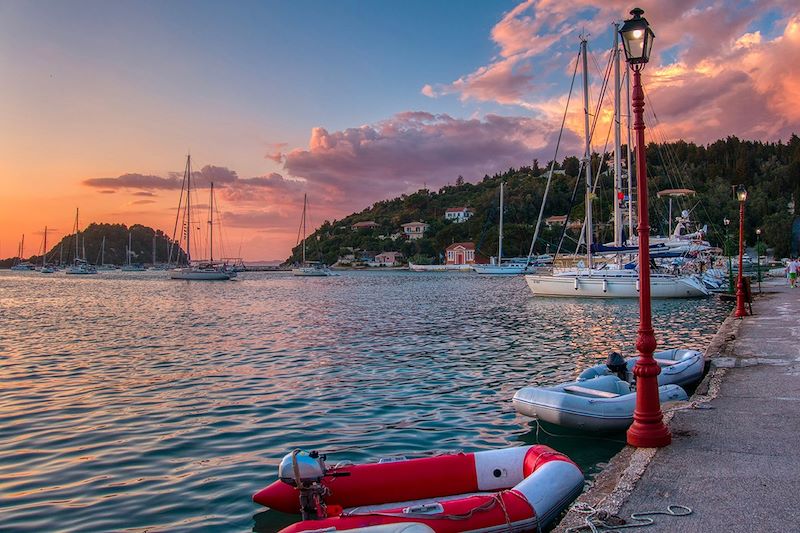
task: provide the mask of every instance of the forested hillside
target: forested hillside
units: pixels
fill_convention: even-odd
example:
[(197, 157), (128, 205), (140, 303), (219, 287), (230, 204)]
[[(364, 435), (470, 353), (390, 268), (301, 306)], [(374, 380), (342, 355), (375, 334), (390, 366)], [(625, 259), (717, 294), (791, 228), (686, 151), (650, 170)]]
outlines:
[[(78, 254), (83, 257), (85, 249), (85, 259), (92, 264), (100, 264), (102, 243), (105, 236), (105, 249), (102, 257), (106, 264), (122, 265), (125, 261), (125, 253), (128, 242), (128, 234), (131, 233), (131, 262), (136, 263), (151, 263), (153, 256), (153, 243), (155, 238), (156, 263), (167, 262), (171, 239), (160, 230), (137, 224), (128, 227), (123, 224), (92, 223), (81, 231), (78, 243)], [(64, 236), (55, 246), (48, 242), (48, 263), (71, 263), (75, 257), (75, 234)], [(35, 255), (24, 254), (25, 258), (37, 264), (41, 262), (41, 242), (28, 238), (26, 248), (30, 249), (38, 245), (39, 249)], [(10, 258), (0, 261), (0, 267), (9, 267), (18, 259)], [(172, 262), (176, 261), (178, 250), (177, 243), (173, 248)], [(183, 250), (179, 251), (183, 259)]]
[[(327, 221), (307, 239), (307, 256), (332, 264), (340, 256), (356, 250), (381, 251), (400, 251), (409, 259), (436, 261), (450, 243), (471, 240), (485, 256), (496, 255), (499, 183), (505, 181), (504, 256), (527, 256), (545, 187), (548, 165), (535, 160), (532, 165), (489, 176), (474, 184), (454, 176), (455, 185), (443, 187), (437, 191), (425, 190), (378, 202), (362, 211), (334, 221)], [(709, 227), (709, 241), (721, 246), (724, 239), (723, 218), (735, 220), (729, 228), (733, 239), (737, 230), (738, 204), (732, 192), (733, 185), (744, 184), (749, 192), (745, 221), (746, 243), (755, 244), (755, 228), (762, 228), (762, 238), (778, 257), (787, 256), (790, 251), (794, 203), (800, 196), (800, 137), (793, 135), (788, 142), (767, 143), (758, 141), (744, 141), (732, 136), (705, 146), (681, 141), (665, 144), (650, 144), (647, 148), (652, 233), (666, 233), (668, 225), (668, 203), (655, 197), (657, 191), (669, 188), (688, 188), (696, 191), (696, 196), (678, 201), (673, 208), (673, 217), (683, 209), (691, 210), (694, 220)], [(571, 200), (580, 166), (579, 158), (570, 155), (554, 167), (560, 171), (554, 178), (543, 216), (570, 214), (570, 221), (583, 219), (583, 190), (580, 184), (575, 202)], [(596, 239), (602, 242), (611, 240), (613, 182), (609, 169), (613, 154), (595, 155), (593, 161), (594, 174), (600, 172), (594, 211)], [(424, 238), (412, 241), (390, 238), (401, 231), (400, 224), (419, 220), (431, 225)], [(554, 252), (561, 234), (561, 228), (543, 228), (535, 252)], [(444, 213), (447, 208), (463, 206), (475, 209), (475, 216), (463, 223), (444, 221)], [(373, 229), (352, 230), (350, 225), (359, 221), (373, 221), (380, 226)], [(286, 262), (296, 262), (301, 258), (299, 245)], [(566, 239), (566, 252), (574, 252), (574, 240)]]

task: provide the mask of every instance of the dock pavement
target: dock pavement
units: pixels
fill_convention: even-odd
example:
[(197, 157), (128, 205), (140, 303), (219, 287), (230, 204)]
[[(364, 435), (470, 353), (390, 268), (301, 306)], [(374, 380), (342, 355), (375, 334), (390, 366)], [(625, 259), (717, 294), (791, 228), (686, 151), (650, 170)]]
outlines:
[(662, 449), (637, 449), (626, 447), (595, 480), (592, 488), (585, 492), (554, 531), (565, 532), (581, 526), (592, 511), (605, 511), (611, 516), (605, 523), (613, 524), (618, 516), (632, 525), (631, 513), (663, 511), (673, 504), (688, 507), (693, 512), (685, 516), (652, 515), (654, 523), (648, 527), (625, 530), (650, 533), (671, 532), (777, 532), (800, 531), (800, 288), (790, 289), (784, 280), (774, 280), (763, 284), (763, 294), (755, 298), (752, 317), (727, 319), (705, 353), (711, 364), (709, 373), (689, 402), (663, 408), (673, 436), (672, 444)]

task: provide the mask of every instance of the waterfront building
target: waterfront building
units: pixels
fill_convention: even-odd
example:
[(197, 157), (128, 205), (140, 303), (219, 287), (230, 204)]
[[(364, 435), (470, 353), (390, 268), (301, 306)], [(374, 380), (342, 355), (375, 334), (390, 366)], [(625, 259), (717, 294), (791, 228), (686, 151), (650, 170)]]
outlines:
[(447, 247), (446, 252), (446, 264), (451, 265), (459, 265), (474, 264), (476, 263), (475, 250), (475, 245), (471, 242), (462, 242), (458, 243), (454, 243)]
[(401, 264), (403, 256), (402, 253), (394, 251), (386, 251), (388, 252), (383, 252), (375, 256), (374, 263), (371, 263), (370, 266), (376, 266), (391, 267), (398, 266)]

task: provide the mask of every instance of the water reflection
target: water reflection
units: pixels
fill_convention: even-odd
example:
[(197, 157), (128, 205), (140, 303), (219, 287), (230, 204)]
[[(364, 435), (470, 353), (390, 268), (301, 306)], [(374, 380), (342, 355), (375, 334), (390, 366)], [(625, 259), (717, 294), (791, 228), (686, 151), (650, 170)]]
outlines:
[[(244, 530), (253, 527), (269, 532), (288, 520), (274, 512), (263, 513), (249, 500), (252, 493), (275, 478), (276, 461), (293, 447), (327, 450), (332, 461), (346, 459), (361, 461), (385, 455), (434, 453), (454, 449), (473, 450), (535, 442), (536, 427), (513, 411), (510, 400), (517, 388), (532, 383), (548, 384), (572, 378), (584, 367), (602, 360), (611, 348), (633, 354), (638, 310), (636, 301), (577, 301), (533, 299), (521, 278), (503, 279), (464, 275), (356, 272), (322, 280), (271, 274), (245, 274), (230, 284), (181, 283), (165, 279), (165, 273), (102, 274), (92, 279), (0, 273), (0, 308), (4, 326), (0, 332), (0, 529), (114, 530), (123, 528)], [(729, 309), (712, 300), (658, 301), (652, 305), (659, 346), (704, 346)], [(539, 439), (567, 452), (590, 472), (617, 449), (620, 442), (539, 435)]]

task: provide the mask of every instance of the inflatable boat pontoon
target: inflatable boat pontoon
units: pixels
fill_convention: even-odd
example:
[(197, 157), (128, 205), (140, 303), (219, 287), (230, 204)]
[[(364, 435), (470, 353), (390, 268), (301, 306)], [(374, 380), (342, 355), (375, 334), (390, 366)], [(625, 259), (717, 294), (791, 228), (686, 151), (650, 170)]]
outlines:
[(296, 451), (286, 456), (279, 467), (279, 479), (253, 496), (254, 502), (281, 511), (302, 514), (303, 520), (284, 529), (282, 533), (317, 531), (357, 531), (361, 528), (394, 525), (400, 531), (410, 523), (426, 526), (437, 533), (495, 532), (506, 531), (538, 531), (549, 524), (583, 489), (584, 477), (580, 469), (567, 457), (546, 446), (536, 445), (470, 453), (457, 453), (424, 458), (328, 468), (322, 456)]
[[(623, 430), (632, 425), (636, 399), (636, 395), (630, 384), (616, 376), (608, 375), (581, 381), (572, 382), (550, 387), (523, 387), (513, 397), (514, 408), (521, 414), (540, 419), (557, 425), (591, 431), (616, 431)], [(659, 387), (659, 396), (661, 403), (689, 399), (686, 393), (679, 385), (664, 385)]]
[[(683, 387), (698, 382), (703, 376), (705, 362), (703, 353), (697, 350), (681, 349), (672, 349), (654, 353), (654, 357), (661, 369), (658, 379), (658, 385), (676, 384)], [(578, 381), (583, 381), (602, 376), (613, 375), (612, 371), (605, 363), (584, 370), (578, 377)], [(632, 381), (633, 376), (632, 372), (638, 357), (626, 358), (627, 372), (627, 380)]]

